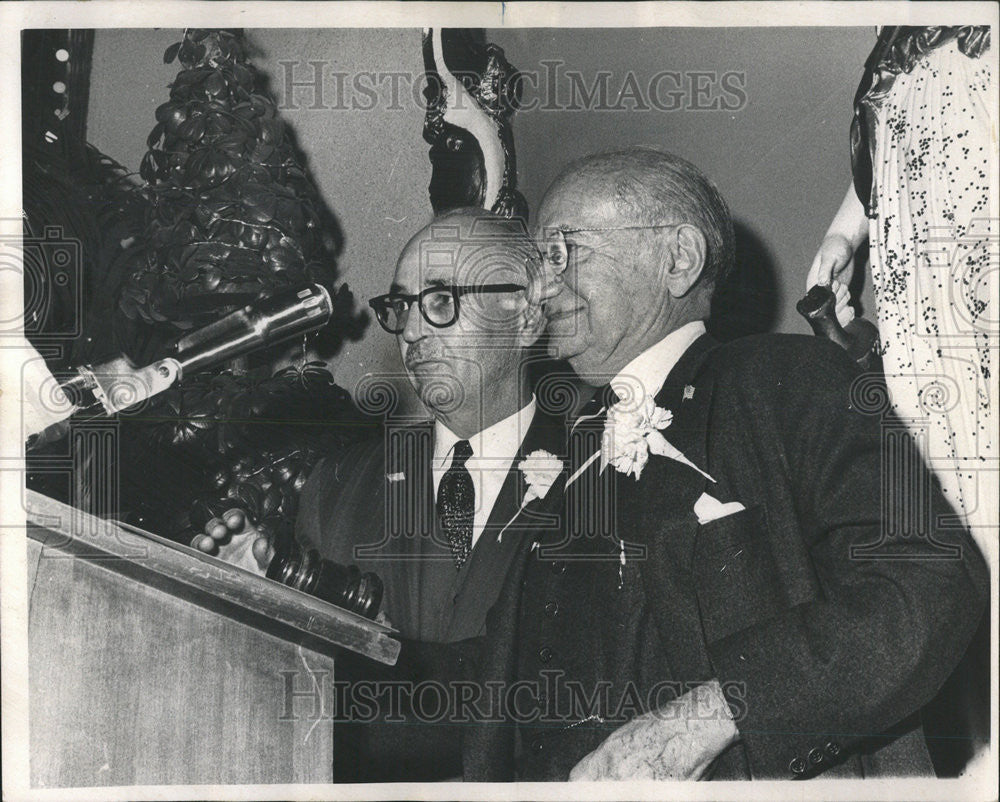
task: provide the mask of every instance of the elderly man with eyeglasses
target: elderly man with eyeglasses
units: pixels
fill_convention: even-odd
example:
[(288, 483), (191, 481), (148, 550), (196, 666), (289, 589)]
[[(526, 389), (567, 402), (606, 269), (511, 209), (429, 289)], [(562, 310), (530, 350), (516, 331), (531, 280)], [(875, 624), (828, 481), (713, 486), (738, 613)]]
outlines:
[(649, 148), (588, 157), (567, 168), (549, 189), (537, 213), (551, 349), (597, 390), (570, 432), (565, 515), (560, 529), (523, 546), (496, 608), (479, 679), (484, 683), (547, 688), (537, 716), (518, 714), (469, 729), (464, 746), (466, 780), (732, 779), (933, 774), (918, 715), (958, 663), (986, 606), (989, 585), (984, 561), (889, 410), (873, 409), (855, 364), (828, 340), (794, 335), (761, 335), (719, 345), (704, 329), (714, 287), (733, 265), (734, 236), (727, 206), (714, 186), (691, 163)]
[[(390, 695), (378, 696), (376, 717), (355, 728), (347, 719), (336, 724), (335, 773), (336, 780), (435, 780), (459, 775), (458, 730), (444, 722), (422, 726), (404, 698), (390, 698), (395, 683), (472, 681), (488, 610), (494, 603), (521, 542), (554, 525), (564, 477), (565, 423), (539, 410), (528, 378), (528, 363), (546, 322), (539, 302), (540, 256), (524, 225), (477, 209), (459, 209), (437, 217), (413, 236), (400, 255), (389, 292), (369, 301), (383, 330), (396, 337), (405, 374), (434, 418), (431, 423), (388, 423), (383, 438), (354, 447), (335, 461), (320, 461), (303, 490), (296, 522), (296, 541), (332, 560), (377, 573), (384, 583), (383, 612), (404, 641), (398, 665), (389, 671), (367, 661), (353, 663), (347, 654), (338, 664), (338, 681), (353, 678), (369, 683), (384, 679)], [(242, 516), (225, 516), (194, 541), (195, 547), (261, 572), (273, 555)], [(409, 718), (400, 724), (381, 720), (395, 715)]]

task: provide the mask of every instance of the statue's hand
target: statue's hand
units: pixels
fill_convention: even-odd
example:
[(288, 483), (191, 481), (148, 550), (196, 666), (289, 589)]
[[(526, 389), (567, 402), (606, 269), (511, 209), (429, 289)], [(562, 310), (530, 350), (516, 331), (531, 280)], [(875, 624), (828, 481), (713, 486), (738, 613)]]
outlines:
[(829, 286), (833, 281), (839, 281), (845, 285), (849, 285), (852, 279), (854, 270), (854, 249), (850, 241), (844, 236), (840, 234), (830, 234), (825, 237), (814, 259), (807, 277), (806, 287), (807, 291), (815, 285)]
[(213, 518), (205, 525), (204, 532), (193, 538), (190, 545), (205, 553), (262, 576), (266, 574), (267, 567), (274, 555), (274, 551), (268, 541), (250, 521), (241, 509), (230, 509), (220, 518)]
[(848, 286), (840, 281), (835, 279), (832, 283), (831, 288), (835, 294), (835, 313), (838, 321), (842, 327), (851, 322), (856, 316), (852, 305)]

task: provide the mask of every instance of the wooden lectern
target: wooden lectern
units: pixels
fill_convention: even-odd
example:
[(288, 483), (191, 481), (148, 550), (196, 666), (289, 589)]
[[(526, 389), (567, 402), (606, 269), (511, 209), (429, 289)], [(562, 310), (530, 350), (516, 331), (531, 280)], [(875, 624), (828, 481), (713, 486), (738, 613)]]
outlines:
[(320, 783), (332, 781), (332, 709), (335, 654), (345, 648), (386, 664), (394, 664), (400, 647), (387, 627), (159, 537), (102, 520), (28, 490), (29, 696), (31, 786), (40, 788), (131, 785)]

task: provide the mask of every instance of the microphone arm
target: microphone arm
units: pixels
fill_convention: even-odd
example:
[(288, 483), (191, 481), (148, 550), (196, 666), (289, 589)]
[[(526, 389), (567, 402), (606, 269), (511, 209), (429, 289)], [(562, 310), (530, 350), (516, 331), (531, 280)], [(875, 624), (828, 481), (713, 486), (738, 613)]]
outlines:
[(82, 390), (91, 391), (110, 416), (164, 391), (186, 375), (210, 368), (256, 350), (322, 327), (332, 318), (333, 306), (329, 293), (324, 287), (314, 284), (306, 287), (283, 289), (239, 309), (208, 325), (190, 332), (174, 342), (164, 357), (144, 367), (136, 367), (124, 355), (95, 366), (88, 365), (76, 367), (76, 375), (60, 385), (71, 399), (79, 399)]

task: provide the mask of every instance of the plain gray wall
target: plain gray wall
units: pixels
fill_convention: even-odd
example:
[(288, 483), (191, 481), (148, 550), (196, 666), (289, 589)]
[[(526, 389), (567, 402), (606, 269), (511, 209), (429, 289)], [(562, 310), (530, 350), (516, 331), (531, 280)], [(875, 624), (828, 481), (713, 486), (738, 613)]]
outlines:
[[(525, 110), (514, 116), (519, 185), (534, 210), (546, 185), (570, 159), (592, 152), (638, 143), (662, 146), (696, 163), (715, 180), (729, 202), (754, 259), (764, 262), (773, 275), (773, 330), (808, 332), (794, 310), (813, 254), (850, 181), (848, 133), (853, 95), (875, 36), (872, 27), (796, 29), (490, 29), (487, 34), (519, 69), (545, 75), (544, 60), (560, 62), (556, 103), (569, 98), (568, 71), (576, 71), (587, 88), (606, 70), (612, 106), (630, 71), (642, 93), (659, 71), (740, 73), (747, 103), (737, 110)], [(420, 136), (424, 113), (409, 91), (401, 92), (393, 109), (389, 81), (381, 82), (375, 109), (312, 109), (313, 90), (296, 90), (294, 108), (282, 112), (307, 156), (313, 176), (341, 224), (346, 240), (339, 271), (364, 307), (369, 296), (386, 291), (398, 253), (409, 236), (429, 218), (427, 145)], [(98, 147), (133, 170), (138, 168), (157, 105), (165, 101), (178, 64), (163, 65), (162, 50), (180, 38), (180, 30), (101, 30), (96, 33), (88, 137)], [(252, 30), (256, 66), (271, 76), (274, 95), (284, 100), (284, 61), (296, 61), (295, 79), (309, 78), (311, 60), (325, 61), (324, 103), (333, 107), (339, 100), (330, 76), (333, 72), (404, 72), (418, 88), (422, 67), (419, 29)], [(365, 373), (398, 373), (401, 368), (394, 340), (372, 320), (361, 342), (348, 344), (332, 365), (338, 383), (351, 390)], [(552, 100), (528, 85), (524, 99)], [(365, 106), (367, 97), (349, 92), (350, 98)], [(404, 408), (413, 409), (413, 396), (404, 395)]]

